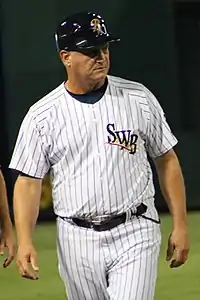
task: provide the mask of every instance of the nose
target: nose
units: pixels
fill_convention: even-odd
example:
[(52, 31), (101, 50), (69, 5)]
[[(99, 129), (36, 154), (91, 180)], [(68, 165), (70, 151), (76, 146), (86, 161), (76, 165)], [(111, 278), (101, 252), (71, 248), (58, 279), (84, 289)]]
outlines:
[(95, 57), (96, 55), (97, 59), (101, 59), (100, 60), (105, 58), (105, 54), (106, 54), (104, 49), (100, 49), (102, 48), (98, 49), (97, 49)]

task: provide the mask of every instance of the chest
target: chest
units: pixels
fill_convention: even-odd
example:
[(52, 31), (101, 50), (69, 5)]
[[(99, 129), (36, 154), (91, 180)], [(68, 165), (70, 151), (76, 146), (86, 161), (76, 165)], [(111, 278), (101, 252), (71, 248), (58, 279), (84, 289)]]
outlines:
[(132, 154), (134, 154), (137, 142), (141, 139), (143, 134), (142, 117), (134, 99), (126, 99), (108, 96), (104, 96), (99, 102), (94, 104), (95, 105), (82, 103), (78, 101), (66, 101), (64, 105), (56, 109), (52, 114), (46, 134), (47, 135), (50, 152), (49, 153), (50, 159), (54, 163), (61, 159), (64, 156), (70, 155), (74, 158), (80, 155), (88, 156), (98, 148), (101, 152), (105, 154), (110, 145), (114, 146), (118, 146), (127, 150)]

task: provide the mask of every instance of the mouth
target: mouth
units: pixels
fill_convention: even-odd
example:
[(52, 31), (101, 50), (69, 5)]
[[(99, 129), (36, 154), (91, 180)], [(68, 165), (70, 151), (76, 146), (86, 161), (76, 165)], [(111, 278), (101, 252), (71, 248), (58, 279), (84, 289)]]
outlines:
[(98, 66), (94, 69), (97, 70), (102, 70), (106, 69), (106, 66), (101, 65), (99, 66)]

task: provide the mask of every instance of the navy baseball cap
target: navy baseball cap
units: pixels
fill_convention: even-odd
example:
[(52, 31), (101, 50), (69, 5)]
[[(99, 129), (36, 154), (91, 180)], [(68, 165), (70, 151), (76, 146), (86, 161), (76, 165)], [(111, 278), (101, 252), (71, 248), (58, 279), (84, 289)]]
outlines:
[(100, 15), (95, 13), (89, 12), (83, 12), (77, 13), (72, 15), (68, 17), (59, 25), (55, 34), (56, 46), (58, 51), (64, 50), (69, 51), (79, 51), (88, 49), (103, 45), (107, 43), (120, 41), (119, 37), (114, 37), (108, 30), (104, 20)]

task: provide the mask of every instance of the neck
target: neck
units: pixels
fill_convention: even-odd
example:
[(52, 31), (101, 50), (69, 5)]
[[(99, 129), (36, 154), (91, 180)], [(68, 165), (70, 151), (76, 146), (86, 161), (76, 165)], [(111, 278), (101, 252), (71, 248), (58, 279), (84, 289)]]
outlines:
[(80, 80), (78, 83), (76, 79), (75, 81), (69, 78), (65, 85), (68, 91), (75, 94), (83, 94), (94, 91), (100, 88), (105, 82), (105, 78), (100, 81), (96, 82), (86, 82), (82, 83)]

